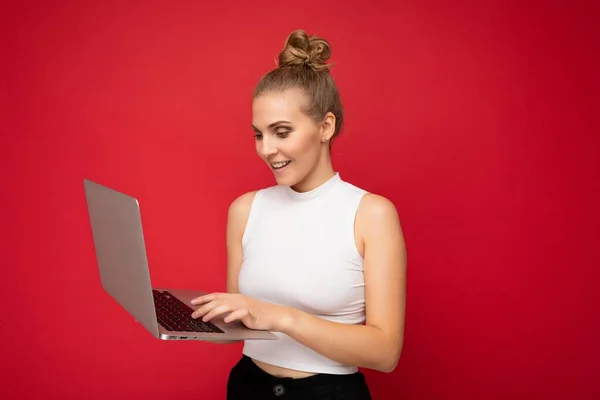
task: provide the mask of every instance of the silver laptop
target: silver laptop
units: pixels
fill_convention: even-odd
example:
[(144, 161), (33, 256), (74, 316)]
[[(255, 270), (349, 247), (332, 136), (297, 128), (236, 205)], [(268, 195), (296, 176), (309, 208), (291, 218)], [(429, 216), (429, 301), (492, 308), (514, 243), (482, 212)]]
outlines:
[(138, 322), (142, 325), (155, 337), (164, 340), (224, 340), (279, 339), (276, 335), (267, 331), (247, 329), (240, 321), (228, 323), (223, 322), (224, 315), (205, 323), (190, 316), (196, 307), (189, 304), (192, 299), (207, 292), (186, 289), (158, 288), (152, 286), (150, 276), (138, 199), (84, 178), (84, 187), (101, 283), (104, 290), (112, 297)]

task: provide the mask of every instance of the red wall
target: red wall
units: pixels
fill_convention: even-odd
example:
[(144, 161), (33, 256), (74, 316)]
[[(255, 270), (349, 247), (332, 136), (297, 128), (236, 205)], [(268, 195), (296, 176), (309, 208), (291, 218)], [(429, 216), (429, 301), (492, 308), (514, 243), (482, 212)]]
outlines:
[(345, 7), (305, 2), (228, 1), (207, 6), (196, 2), (99, 2), (86, 4), (24, 1), (3, 5), (0, 146), (2, 305), (2, 398), (86, 399), (167, 398), (223, 399), (227, 373), (240, 354), (241, 346), (156, 341), (100, 289), (82, 184), (86, 176), (140, 197), (154, 284), (225, 290), (224, 228), (228, 203), (241, 192), (273, 184), (272, 176), (255, 155), (250, 119), (251, 90), (259, 77), (271, 67), (287, 33), (299, 27), (331, 40), (337, 68), (333, 69), (347, 109), (346, 129), (334, 147), (334, 163), (344, 179), (394, 200), (403, 222), (409, 253), (408, 300), (405, 348), (398, 369), (390, 375), (366, 372), (375, 399), (511, 399), (515, 398), (590, 399), (599, 396), (599, 209), (598, 38), (592, 2), (498, 2), (415, 1), (386, 6), (372, 1)]

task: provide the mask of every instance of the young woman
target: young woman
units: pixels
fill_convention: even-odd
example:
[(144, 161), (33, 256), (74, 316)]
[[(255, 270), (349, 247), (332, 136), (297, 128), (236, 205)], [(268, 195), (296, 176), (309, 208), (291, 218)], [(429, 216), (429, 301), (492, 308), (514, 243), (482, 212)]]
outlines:
[(275, 331), (280, 340), (245, 341), (241, 360), (231, 370), (227, 387), (227, 399), (264, 399), (281, 397), (289, 399), (370, 399), (369, 390), (359, 367), (389, 372), (395, 369), (402, 350), (404, 330), (406, 257), (404, 240), (396, 209), (387, 199), (359, 188), (343, 180), (333, 168), (330, 155), (331, 142), (339, 133), (344, 119), (339, 93), (329, 71), (330, 46), (325, 40), (296, 30), (287, 39), (277, 68), (264, 76), (255, 90), (252, 108), (252, 122), (257, 152), (274, 174), (277, 185), (245, 194), (233, 201), (229, 209), (227, 228), (227, 293), (213, 293), (193, 299), (192, 304), (200, 305), (192, 317), (208, 320), (224, 313), (226, 322), (241, 320), (248, 328)]

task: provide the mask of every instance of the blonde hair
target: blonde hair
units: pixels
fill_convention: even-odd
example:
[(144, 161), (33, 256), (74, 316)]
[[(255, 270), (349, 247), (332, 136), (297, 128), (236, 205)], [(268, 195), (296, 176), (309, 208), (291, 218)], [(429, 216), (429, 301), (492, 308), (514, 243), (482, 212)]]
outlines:
[(277, 68), (264, 75), (255, 88), (254, 98), (266, 92), (281, 91), (292, 88), (299, 88), (307, 95), (309, 102), (308, 106), (303, 111), (317, 123), (323, 120), (327, 113), (331, 112), (336, 118), (334, 135), (331, 139), (337, 136), (342, 127), (343, 121), (343, 108), (337, 87), (329, 71), (333, 65), (327, 63), (331, 55), (331, 47), (327, 41), (315, 35), (308, 35), (304, 30), (296, 30), (287, 37), (283, 49), (279, 55)]

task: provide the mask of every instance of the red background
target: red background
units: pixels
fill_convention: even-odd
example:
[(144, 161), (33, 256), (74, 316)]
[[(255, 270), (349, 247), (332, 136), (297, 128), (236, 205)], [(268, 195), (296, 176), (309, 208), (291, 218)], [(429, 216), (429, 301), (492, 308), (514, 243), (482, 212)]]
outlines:
[(398, 369), (390, 375), (366, 371), (375, 399), (591, 399), (600, 397), (599, 338), (599, 196), (598, 35), (593, 2), (403, 1), (394, 5), (377, 2), (340, 6), (328, 3), (267, 1), (191, 2), (18, 2), (2, 4), (2, 57), (0, 166), (2, 286), (1, 397), (59, 399), (185, 398), (222, 399), (228, 371), (240, 354), (241, 346), (155, 341), (100, 289), (82, 183), (84, 176), (140, 197), (154, 284), (225, 290), (224, 230), (227, 205), (240, 193), (275, 183), (270, 173), (254, 153), (250, 116), (251, 92), (259, 77), (271, 68), (288, 32), (299, 27), (323, 36), (333, 44), (334, 71), (346, 108), (346, 128), (333, 149), (334, 164), (345, 180), (393, 199), (401, 215), (409, 253), (407, 324), (404, 351)]

